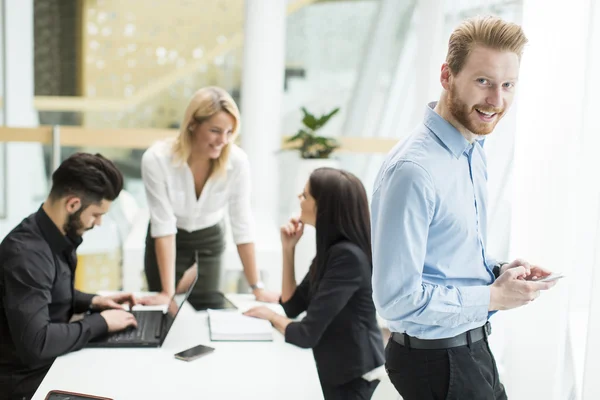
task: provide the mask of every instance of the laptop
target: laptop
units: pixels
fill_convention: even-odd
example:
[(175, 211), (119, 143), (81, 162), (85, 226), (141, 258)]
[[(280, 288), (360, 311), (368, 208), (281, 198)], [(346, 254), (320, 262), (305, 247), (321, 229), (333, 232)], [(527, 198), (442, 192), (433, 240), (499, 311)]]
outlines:
[(161, 310), (145, 311), (131, 311), (137, 321), (137, 328), (131, 327), (123, 331), (108, 334), (89, 342), (86, 347), (106, 348), (107, 347), (115, 348), (130, 347), (161, 347), (182, 306), (190, 295), (195, 284), (198, 278), (198, 270), (197, 266), (191, 266), (184, 274), (177, 286), (174, 296), (171, 298), (166, 313)]

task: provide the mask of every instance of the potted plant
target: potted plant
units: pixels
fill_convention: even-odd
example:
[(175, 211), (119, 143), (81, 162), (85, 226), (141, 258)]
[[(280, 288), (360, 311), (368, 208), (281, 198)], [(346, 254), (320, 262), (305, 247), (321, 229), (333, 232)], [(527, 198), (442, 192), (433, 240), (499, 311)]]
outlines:
[(287, 149), (294, 149), (299, 151), (301, 159), (327, 159), (335, 149), (339, 148), (339, 144), (335, 139), (317, 135), (316, 132), (324, 126), (340, 109), (336, 108), (330, 112), (319, 117), (315, 116), (302, 107), (303, 116), (302, 121), (303, 127), (299, 129), (297, 133), (285, 141), (294, 144)]
[[(333, 138), (318, 135), (317, 132), (321, 129), (340, 111), (338, 107), (329, 112), (318, 117), (312, 114), (304, 107), (302, 107), (302, 127), (292, 136), (286, 140), (285, 150), (297, 150), (299, 156), (292, 170), (297, 179), (290, 181), (294, 183), (295, 187), (291, 188), (294, 192), (301, 191), (313, 170), (322, 167), (338, 167), (338, 161), (330, 156), (334, 151), (340, 147), (338, 141)], [(285, 178), (289, 181), (289, 176)]]

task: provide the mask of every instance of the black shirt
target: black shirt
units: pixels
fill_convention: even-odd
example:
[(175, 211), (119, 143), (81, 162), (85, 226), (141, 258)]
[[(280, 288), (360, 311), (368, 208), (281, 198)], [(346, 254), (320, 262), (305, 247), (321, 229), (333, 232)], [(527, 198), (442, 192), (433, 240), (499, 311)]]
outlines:
[(294, 318), (305, 310), (307, 315), (301, 321), (289, 323), (285, 331), (285, 341), (304, 348), (312, 348), (318, 372), (321, 382), (336, 386), (346, 383), (384, 364), (384, 352), (382, 335), (376, 319), (376, 312), (372, 297), (371, 273), (372, 269), (367, 255), (357, 246), (349, 242), (339, 242), (328, 250), (323, 276), (314, 284), (307, 275), (289, 300), (282, 305), (287, 316)]
[(82, 313), (89, 309), (93, 295), (82, 293), (74, 289), (74, 273), (77, 262), (76, 249), (81, 242), (81, 238), (71, 239), (62, 234), (41, 207), (37, 212), (26, 218), (6, 236), (0, 245), (0, 399), (14, 399), (28, 398), (33, 395), (56, 357), (81, 348), (91, 340), (106, 333), (108, 329), (106, 322), (100, 314), (91, 314), (76, 322), (69, 322), (74, 313)]

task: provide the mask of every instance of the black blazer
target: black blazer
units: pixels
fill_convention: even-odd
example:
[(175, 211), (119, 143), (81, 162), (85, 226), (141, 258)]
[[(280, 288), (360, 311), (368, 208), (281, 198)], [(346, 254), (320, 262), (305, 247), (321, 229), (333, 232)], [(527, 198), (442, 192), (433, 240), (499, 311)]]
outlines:
[(285, 332), (285, 340), (300, 347), (312, 348), (320, 380), (330, 385), (340, 385), (359, 377), (371, 370), (384, 364), (384, 349), (381, 331), (377, 324), (375, 307), (373, 303), (371, 279), (372, 267), (366, 254), (355, 244), (345, 241), (333, 245), (327, 252), (322, 276), (316, 284), (312, 284), (308, 274), (296, 289), (292, 297), (282, 305), (288, 317), (294, 318), (304, 311), (307, 311), (305, 318), (298, 322), (293, 322), (288, 325)]

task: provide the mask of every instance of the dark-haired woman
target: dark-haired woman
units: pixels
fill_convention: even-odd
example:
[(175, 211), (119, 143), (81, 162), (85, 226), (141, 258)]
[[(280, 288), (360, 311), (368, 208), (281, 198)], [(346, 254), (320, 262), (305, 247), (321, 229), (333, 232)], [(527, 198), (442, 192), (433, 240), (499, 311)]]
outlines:
[[(286, 341), (304, 348), (312, 348), (325, 400), (338, 399), (350, 400), (359, 399), (370, 399), (380, 380), (372, 378), (384, 363), (383, 339), (376, 320), (376, 313), (372, 298), (371, 276), (372, 272), (370, 222), (368, 202), (364, 187), (358, 178), (346, 171), (329, 168), (319, 168), (312, 173), (300, 197), (301, 215), (299, 219), (293, 219), (281, 228), (281, 236), (283, 255), (283, 274), (281, 303), (287, 316), (293, 319), (306, 310), (306, 315), (301, 321), (295, 322), (274, 312), (266, 307), (257, 307), (247, 311), (246, 315), (269, 320), (284, 335)], [(294, 266), (294, 253), (295, 247), (303, 233), (304, 223), (316, 227), (316, 255), (306, 276), (300, 284), (296, 286)]]

